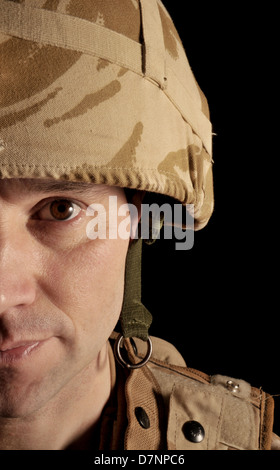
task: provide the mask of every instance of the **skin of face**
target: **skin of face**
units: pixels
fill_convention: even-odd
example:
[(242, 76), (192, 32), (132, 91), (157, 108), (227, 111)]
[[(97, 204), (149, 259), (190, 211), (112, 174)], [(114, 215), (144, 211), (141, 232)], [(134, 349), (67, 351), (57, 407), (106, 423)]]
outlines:
[[(81, 404), (86, 391), (85, 405), (91, 400), (92, 409), (104, 387), (106, 401), (109, 391), (104, 385), (108, 379), (108, 373), (102, 375), (107, 360), (106, 343), (119, 318), (123, 299), (125, 262), (130, 239), (89, 239), (86, 234), (86, 227), (90, 219), (86, 214), (87, 207), (93, 203), (102, 204), (108, 210), (109, 196), (117, 196), (117, 207), (127, 202), (122, 188), (90, 184), (85, 187), (64, 186), (48, 187), (48, 181), (28, 180), (12, 179), (0, 181), (0, 351), (0, 419), (10, 422), (15, 418), (28, 421), (37, 415), (43, 416), (51, 410), (52, 415), (59, 414), (73, 402), (77, 403), (81, 394)], [(62, 220), (52, 217), (60, 211)], [(64, 220), (64, 214), (72, 211), (72, 215)], [(58, 201), (63, 200), (64, 207), (60, 206)]]

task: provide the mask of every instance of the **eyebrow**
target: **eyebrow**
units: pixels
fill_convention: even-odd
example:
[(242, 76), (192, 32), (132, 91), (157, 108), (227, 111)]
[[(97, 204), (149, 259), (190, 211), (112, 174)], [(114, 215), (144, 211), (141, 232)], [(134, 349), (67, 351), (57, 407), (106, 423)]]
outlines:
[(62, 192), (60, 193), (69, 192), (83, 193), (88, 192), (94, 192), (94, 189), (105, 185), (98, 185), (93, 183), (66, 181), (37, 180), (33, 180), (25, 180), (24, 186), (28, 191), (33, 192), (43, 192), (45, 193)]

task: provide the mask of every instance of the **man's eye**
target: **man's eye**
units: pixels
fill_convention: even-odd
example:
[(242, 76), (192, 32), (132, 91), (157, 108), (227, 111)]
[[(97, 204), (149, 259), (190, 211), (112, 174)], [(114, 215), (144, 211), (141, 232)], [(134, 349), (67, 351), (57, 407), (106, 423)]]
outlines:
[(41, 209), (37, 213), (37, 217), (41, 220), (66, 221), (71, 220), (77, 216), (82, 209), (75, 203), (69, 200), (56, 200), (47, 204)]

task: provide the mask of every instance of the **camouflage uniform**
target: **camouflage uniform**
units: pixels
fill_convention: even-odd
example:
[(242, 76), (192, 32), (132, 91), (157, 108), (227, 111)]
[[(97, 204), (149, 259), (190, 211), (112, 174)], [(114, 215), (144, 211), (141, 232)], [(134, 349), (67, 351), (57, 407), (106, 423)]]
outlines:
[[(157, 450), (267, 450), (279, 447), (279, 439), (272, 434), (273, 416), (273, 399), (261, 389), (252, 388), (247, 382), (219, 375), (211, 376), (187, 367), (183, 358), (173, 346), (162, 339), (152, 338), (154, 347), (152, 357), (146, 366), (135, 370), (131, 374), (120, 367), (112, 382), (116, 384), (115, 393), (104, 412), (102, 423), (100, 449)], [(128, 349), (132, 360), (138, 361), (146, 354), (145, 347), (142, 341), (136, 339), (137, 357), (133, 348), (128, 344)], [(112, 334), (111, 342), (116, 341), (116, 334)]]
[[(167, 11), (159, 0), (22, 0), (16, 1), (0, 0), (0, 54), (1, 60), (0, 81), (0, 178), (52, 178), (58, 180), (80, 181), (118, 186), (162, 194), (182, 203), (194, 205), (194, 222), (196, 231), (207, 224), (213, 210), (212, 153), (212, 132), (207, 102), (193, 75), (178, 34)], [(167, 446), (171, 449), (191, 447), (188, 440), (182, 438), (182, 420), (203, 421), (206, 434), (200, 448), (270, 448), (272, 431), (272, 399), (261, 391), (252, 390), (247, 384), (239, 382), (238, 394), (228, 388), (230, 379), (212, 378), (185, 368), (181, 358), (173, 350), (174, 358), (169, 362), (170, 345), (160, 343), (149, 363), (142, 368), (123, 372), (127, 382), (117, 390), (127, 389), (134, 404), (145, 381), (149, 384), (151, 411), (149, 415), (154, 424), (148, 429), (157, 430), (155, 438), (142, 439), (134, 422), (131, 403), (127, 404), (128, 423), (125, 446), (129, 448), (157, 448)], [(136, 313), (124, 333), (125, 337), (137, 336), (147, 340), (149, 320), (140, 321)], [(238, 413), (242, 439), (236, 439), (236, 429), (228, 417)], [(163, 405), (152, 405), (155, 393), (162, 396)], [(172, 416), (167, 419), (165, 412), (155, 411), (168, 408)], [(127, 267), (127, 292), (131, 272)], [(167, 437), (160, 434), (162, 429), (167, 429)], [(162, 415), (167, 425), (162, 427)], [(127, 326), (124, 314), (122, 323)]]

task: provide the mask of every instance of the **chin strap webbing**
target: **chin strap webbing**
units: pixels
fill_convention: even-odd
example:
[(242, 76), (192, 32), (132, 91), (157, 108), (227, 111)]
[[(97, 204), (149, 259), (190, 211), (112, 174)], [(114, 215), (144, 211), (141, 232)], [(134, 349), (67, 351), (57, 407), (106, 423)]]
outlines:
[(137, 240), (132, 242), (128, 250), (126, 262), (125, 284), (123, 305), (120, 320), (123, 337), (136, 337), (146, 341), (148, 338), (148, 331), (152, 321), (152, 316), (150, 313), (142, 303), (141, 298), (141, 277), (142, 255), (142, 239), (140, 238)]

